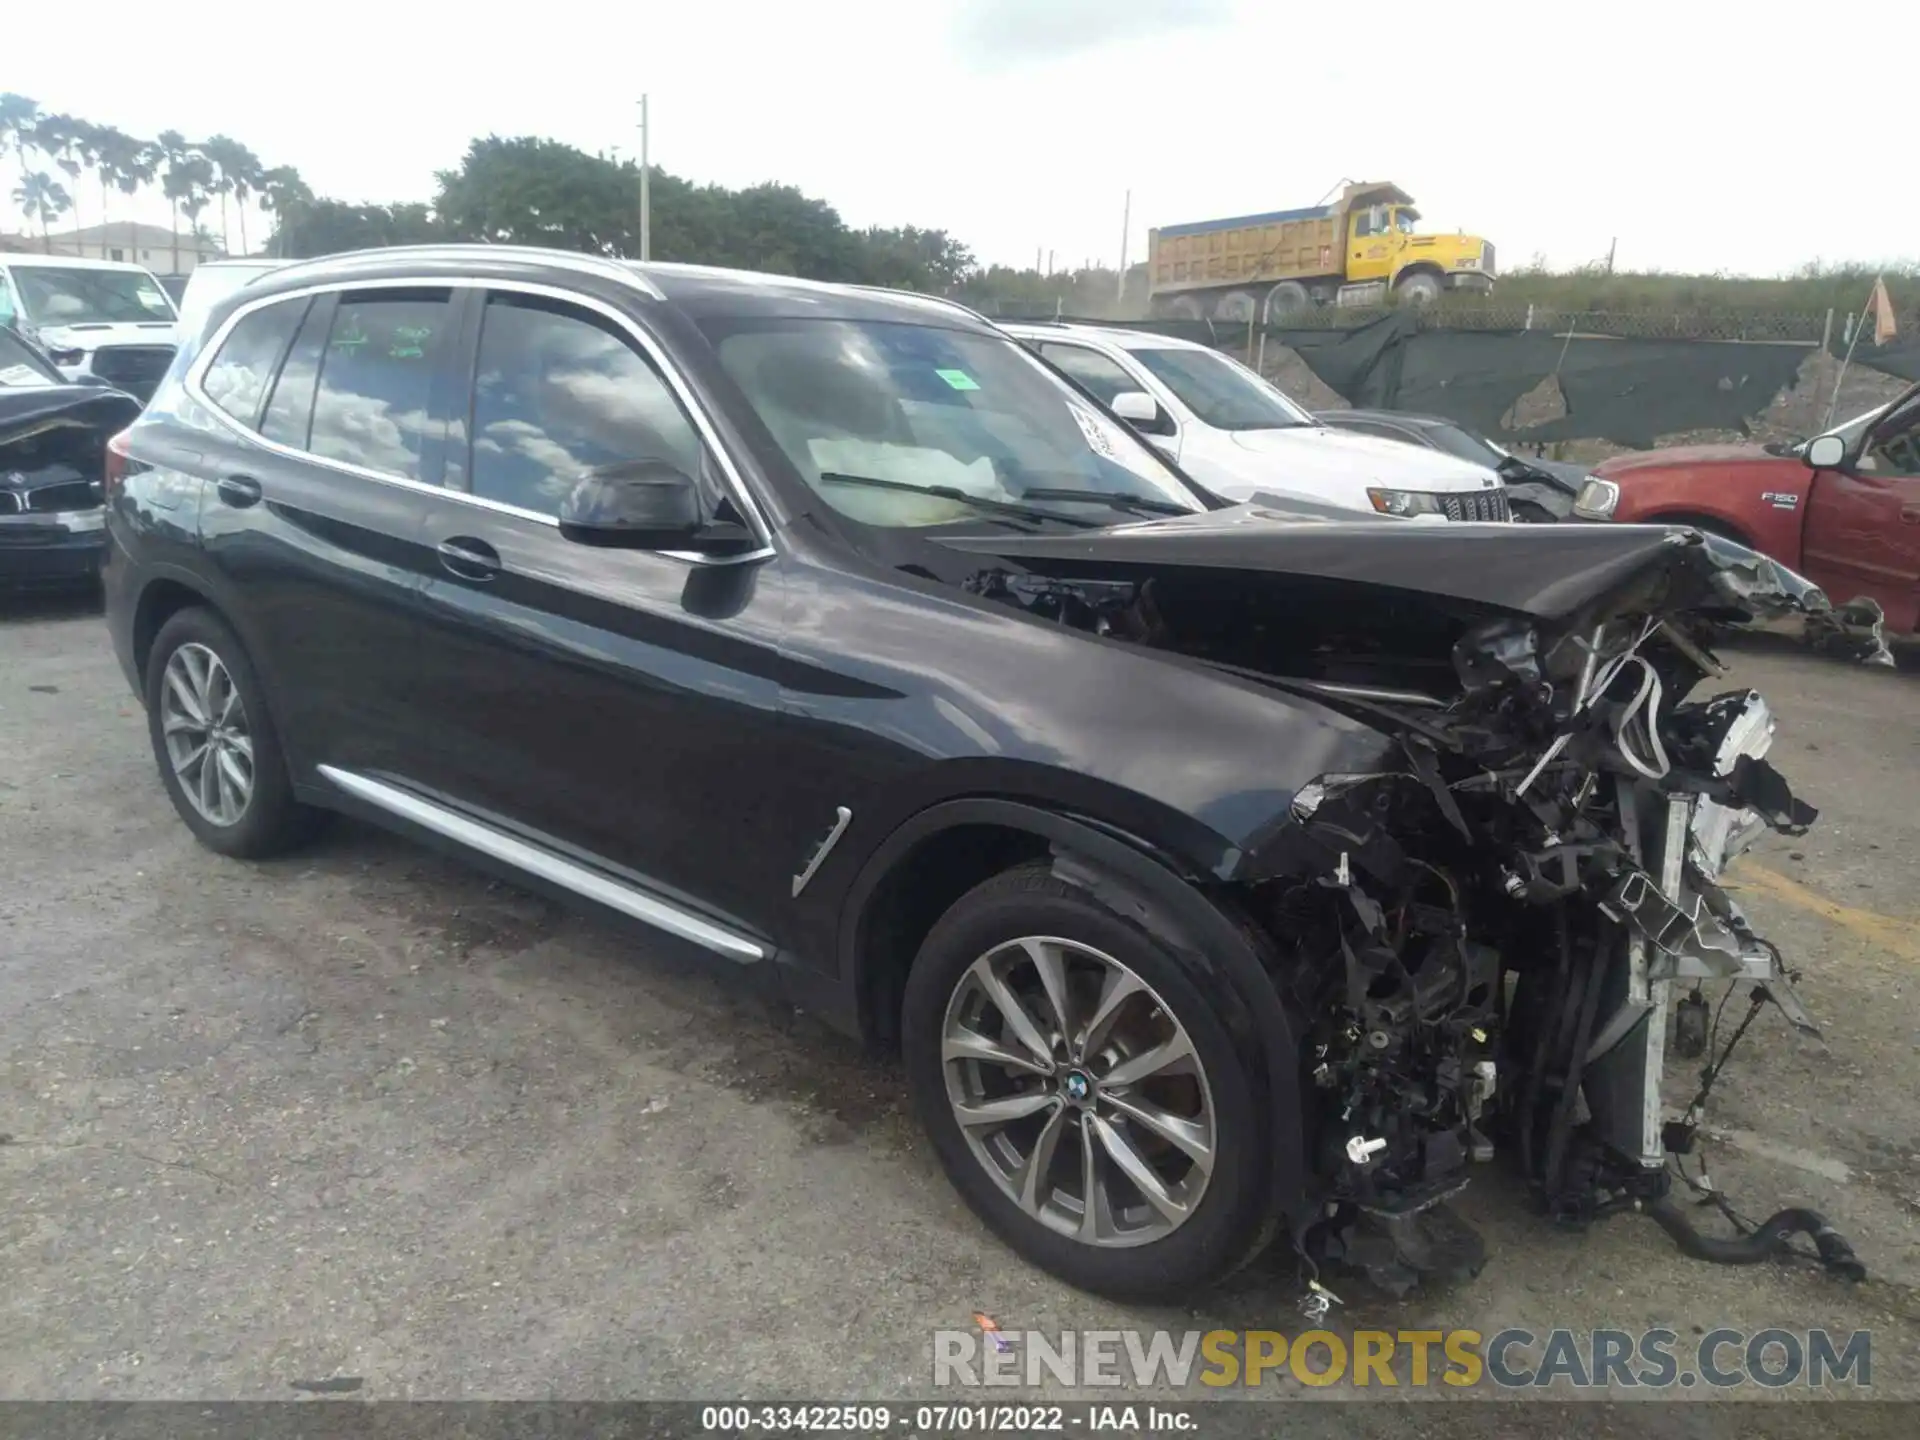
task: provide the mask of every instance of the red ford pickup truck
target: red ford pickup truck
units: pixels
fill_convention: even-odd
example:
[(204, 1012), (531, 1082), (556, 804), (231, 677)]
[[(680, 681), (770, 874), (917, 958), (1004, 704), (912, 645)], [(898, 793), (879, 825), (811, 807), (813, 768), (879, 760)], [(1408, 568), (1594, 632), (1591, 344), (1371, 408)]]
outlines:
[(1839, 605), (1864, 596), (1880, 603), (1891, 635), (1920, 633), (1920, 384), (1890, 403), (1799, 445), (1779, 448), (1735, 445), (1676, 448), (1616, 456), (1598, 465), (1573, 506), (1580, 519), (1684, 523), (1740, 541), (1807, 577)]

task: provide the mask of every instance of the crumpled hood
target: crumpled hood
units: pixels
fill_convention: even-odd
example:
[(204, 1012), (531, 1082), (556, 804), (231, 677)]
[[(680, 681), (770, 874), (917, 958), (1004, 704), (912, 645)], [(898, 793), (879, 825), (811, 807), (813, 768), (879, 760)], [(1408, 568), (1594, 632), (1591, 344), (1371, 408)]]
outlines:
[(1293, 488), (1317, 482), (1415, 490), (1453, 492), (1496, 488), (1498, 481), (1491, 470), (1457, 457), (1405, 443), (1318, 426), (1230, 433), (1235, 446), (1272, 463), (1267, 469), (1277, 485), (1291, 481)]
[[(74, 427), (92, 429), (106, 437), (126, 427), (140, 413), (139, 401), (117, 390), (93, 385), (51, 385), (26, 388), (0, 388), (0, 447), (52, 429)], [(5, 450), (0, 448), (0, 482), (8, 470)]]
[(1172, 567), (1224, 569), (1342, 582), (1445, 598), (1542, 619), (1562, 619), (1602, 597), (1640, 583), (1666, 586), (1665, 610), (1697, 609), (1768, 614), (1805, 611), (1825, 601), (1808, 583), (1745, 547), (1676, 527), (1645, 525), (1394, 524), (1327, 518), (1260, 502), (1192, 516), (1078, 532), (941, 537), (942, 545), (1061, 575), (1128, 578), (1127, 573)]

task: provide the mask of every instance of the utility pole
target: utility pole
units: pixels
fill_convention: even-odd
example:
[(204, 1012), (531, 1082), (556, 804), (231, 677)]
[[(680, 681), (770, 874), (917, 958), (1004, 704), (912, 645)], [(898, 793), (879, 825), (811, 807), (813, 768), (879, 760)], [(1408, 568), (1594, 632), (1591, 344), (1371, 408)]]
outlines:
[(1605, 269), (1607, 275), (1611, 276), (1614, 272), (1615, 258), (1617, 246), (1617, 237), (1611, 239), (1607, 256)]
[(1130, 215), (1131, 193), (1130, 188), (1126, 193), (1123, 208), (1123, 223), (1119, 259), (1116, 301), (1121, 303), (1125, 301), (1128, 261), (1128, 244), (1130, 228)]
[(650, 261), (650, 181), (648, 96), (644, 94), (639, 98), (640, 169), (639, 174), (639, 237), (640, 261)]

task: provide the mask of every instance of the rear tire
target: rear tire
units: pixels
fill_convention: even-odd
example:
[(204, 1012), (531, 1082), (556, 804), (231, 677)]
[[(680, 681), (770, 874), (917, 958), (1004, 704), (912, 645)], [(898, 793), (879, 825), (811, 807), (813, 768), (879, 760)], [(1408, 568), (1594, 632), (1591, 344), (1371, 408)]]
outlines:
[[(952, 1183), (980, 1218), (1023, 1257), (1078, 1287), (1127, 1300), (1163, 1299), (1195, 1291), (1251, 1260), (1266, 1232), (1267, 1106), (1221, 1016), (1159, 939), (1037, 863), (1011, 869), (974, 887), (937, 922), (916, 956), (903, 996), (902, 1035), (908, 1083), (917, 1112)], [(1009, 1019), (1008, 999), (1023, 1012)]]
[(229, 857), (255, 859), (284, 853), (311, 836), (322, 815), (295, 800), (283, 750), (263, 692), (243, 646), (226, 622), (207, 608), (189, 607), (174, 614), (162, 626), (149, 654), (145, 682), (150, 738), (162, 782), (180, 817), (204, 846)]
[(1264, 301), (1267, 318), (1274, 319), (1313, 308), (1315, 300), (1305, 286), (1296, 281), (1283, 281), (1272, 287)]
[(1217, 321), (1244, 325), (1258, 317), (1261, 299), (1252, 291), (1243, 289), (1231, 291), (1219, 297), (1214, 306), (1212, 318)]

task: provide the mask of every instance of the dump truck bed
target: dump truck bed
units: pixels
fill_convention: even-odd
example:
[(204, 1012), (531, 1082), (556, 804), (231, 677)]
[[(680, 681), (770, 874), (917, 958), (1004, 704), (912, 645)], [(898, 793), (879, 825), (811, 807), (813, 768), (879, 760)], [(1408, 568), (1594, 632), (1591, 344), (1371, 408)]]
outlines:
[(1150, 288), (1156, 294), (1234, 284), (1341, 276), (1345, 208), (1343, 204), (1282, 211), (1164, 227), (1151, 232), (1149, 244)]

